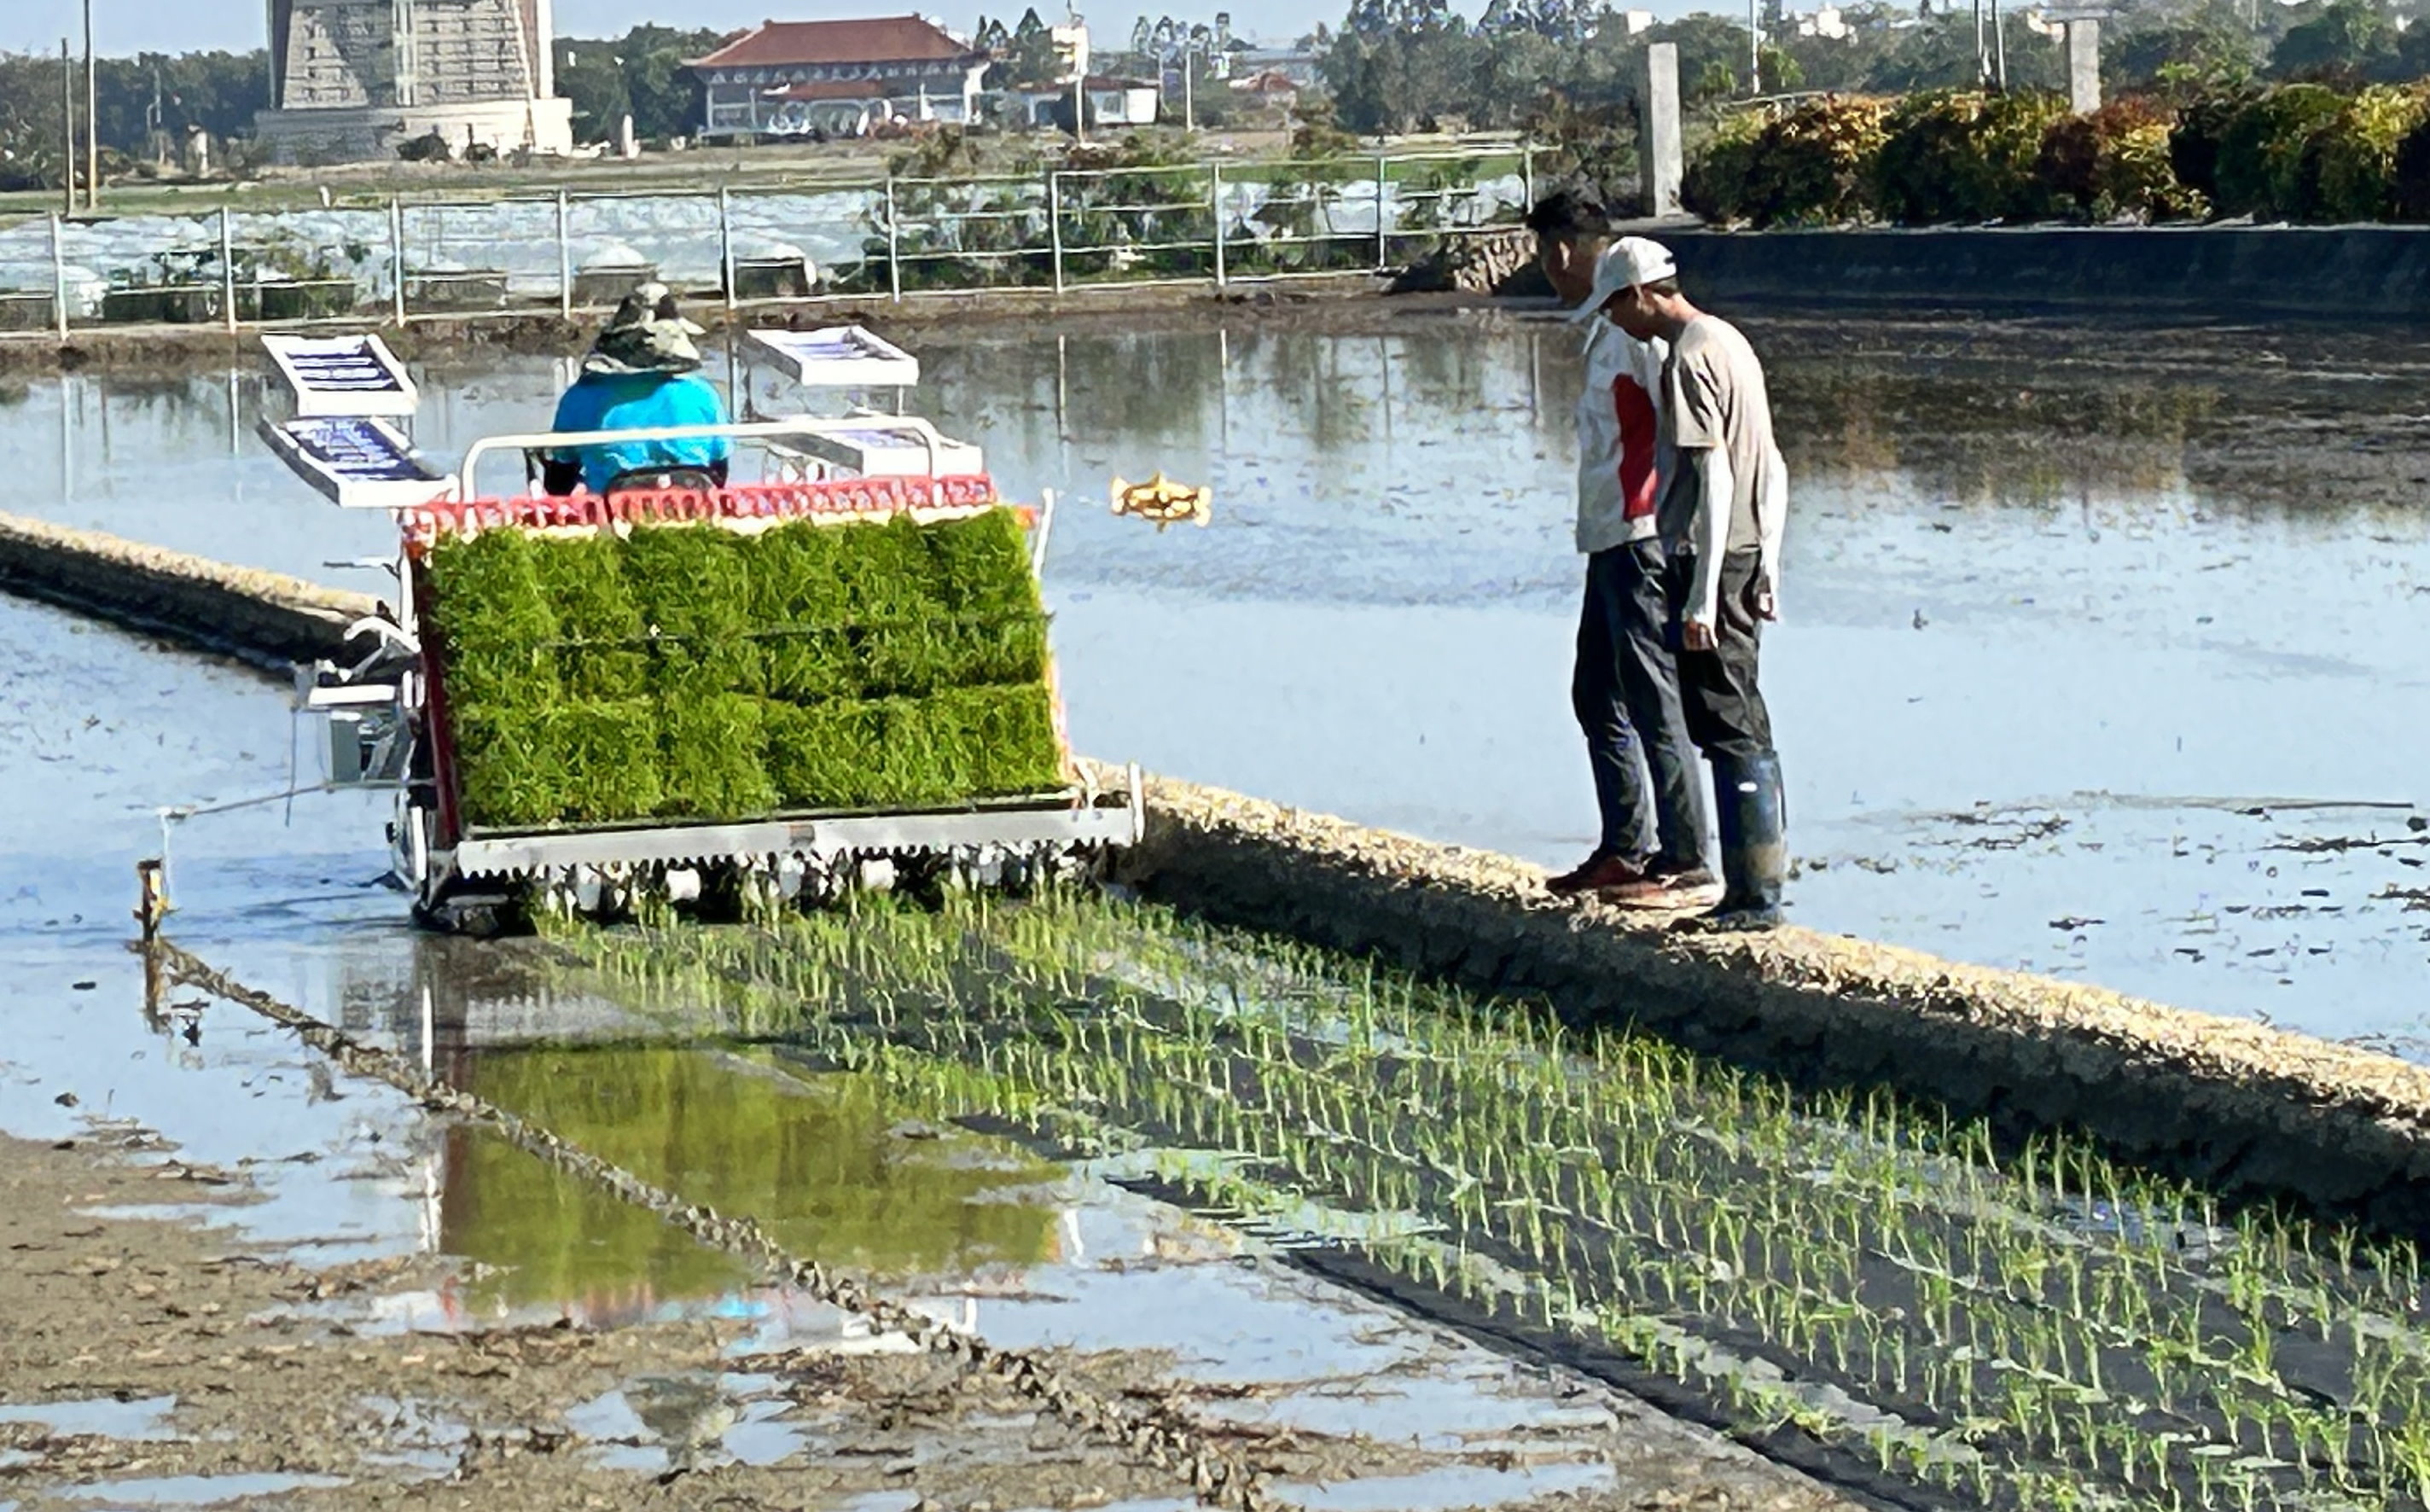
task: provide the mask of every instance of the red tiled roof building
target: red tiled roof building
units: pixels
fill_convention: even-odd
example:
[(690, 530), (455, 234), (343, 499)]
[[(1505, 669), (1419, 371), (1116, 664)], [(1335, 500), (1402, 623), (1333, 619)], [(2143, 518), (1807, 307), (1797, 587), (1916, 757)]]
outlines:
[(705, 87), (704, 137), (804, 136), (815, 129), (833, 135), (857, 135), (889, 119), (968, 122), (976, 114), (977, 96), (989, 56), (918, 15), (853, 20), (769, 22), (688, 66)]

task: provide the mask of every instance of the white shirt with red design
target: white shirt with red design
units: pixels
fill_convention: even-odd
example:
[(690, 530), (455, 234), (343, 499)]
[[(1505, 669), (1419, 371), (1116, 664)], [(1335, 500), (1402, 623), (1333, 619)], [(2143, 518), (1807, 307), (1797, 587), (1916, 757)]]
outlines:
[(1575, 538), (1577, 551), (1589, 555), (1657, 535), (1656, 510), (1660, 483), (1659, 418), (1666, 351), (1662, 341), (1639, 341), (1606, 320), (1593, 321), (1585, 354), (1587, 382), (1576, 411), (1579, 457)]

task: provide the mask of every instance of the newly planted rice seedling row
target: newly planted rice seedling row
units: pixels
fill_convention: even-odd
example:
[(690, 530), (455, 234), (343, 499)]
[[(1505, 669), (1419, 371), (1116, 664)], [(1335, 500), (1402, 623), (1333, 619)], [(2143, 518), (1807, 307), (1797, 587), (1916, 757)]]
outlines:
[(2003, 1160), (1986, 1129), (1879, 1094), (1810, 1096), (1624, 1031), (1569, 1032), (1543, 1010), (1432, 989), (1311, 952), (1199, 930), (1145, 908), (1057, 895), (1021, 906), (959, 899), (936, 914), (880, 905), (755, 929), (573, 938), (603, 968), (659, 987), (738, 1033), (784, 1036), (838, 1063), (876, 1071), (940, 1116), (989, 1115), (1091, 1149), (1164, 1151), (1163, 1175), (1208, 1201), (1268, 1215), (1354, 1214), (1337, 1236), (1418, 1285), (1606, 1342), (1764, 1426), (1789, 1422), (1889, 1472), (1999, 1505), (2421, 1507), (2430, 1487), (2430, 1437), (2418, 1428), (2430, 1379), (2415, 1252), (2261, 1211), (2224, 1217), (2197, 1190), (2114, 1165), (2084, 1140), (2053, 1134)]

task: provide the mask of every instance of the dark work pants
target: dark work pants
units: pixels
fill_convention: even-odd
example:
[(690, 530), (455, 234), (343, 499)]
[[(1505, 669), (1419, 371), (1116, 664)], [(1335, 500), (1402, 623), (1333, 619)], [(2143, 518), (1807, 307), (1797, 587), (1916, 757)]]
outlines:
[[(1754, 608), (1754, 591), (1759, 554), (1751, 549), (1727, 552), (1723, 559), (1716, 614), (1717, 649), (1706, 652), (1678, 652), (1677, 670), (1681, 702), (1689, 737), (1707, 760), (1740, 762), (1773, 755), (1773, 739), (1768, 711), (1756, 683), (1761, 623)], [(1696, 566), (1692, 557), (1673, 557), (1667, 571), (1669, 644), (1678, 646), (1678, 626)]]
[[(1705, 823), (1701, 776), (1696, 771), (1672, 653), (1665, 646), (1666, 604), (1660, 545), (1649, 539), (1589, 555), (1573, 671), (1573, 706), (1586, 740), (1601, 820), (1600, 852), (1633, 859), (1650, 855), (1682, 866), (1703, 865)], [(1646, 797), (1649, 778), (1654, 805), (1649, 814)]]

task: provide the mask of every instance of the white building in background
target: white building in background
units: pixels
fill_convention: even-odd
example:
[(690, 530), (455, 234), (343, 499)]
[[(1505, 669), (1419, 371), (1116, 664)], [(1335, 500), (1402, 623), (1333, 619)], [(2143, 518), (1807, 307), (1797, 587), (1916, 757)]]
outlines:
[(980, 83), (990, 60), (989, 55), (920, 16), (769, 23), (687, 66), (705, 88), (703, 137), (725, 140), (808, 134), (857, 136), (890, 121), (965, 123), (975, 118)]
[[(1090, 75), (1080, 87), (1088, 106), (1088, 124), (1091, 128), (1154, 125), (1159, 118), (1162, 91), (1153, 79), (1107, 75)], [(1033, 127), (1067, 125), (1074, 91), (1071, 82), (1008, 92), (1008, 97), (1019, 103), (1019, 119)]]
[(552, 0), (267, 0), (274, 108), (257, 114), (256, 133), (262, 149), (275, 160), (341, 161), (391, 158), (406, 141), (437, 133), (458, 156), (474, 143), (501, 153), (567, 154), (573, 150), (571, 102), (555, 95)]
[(1847, 39), (1851, 34), (1851, 29), (1839, 7), (1824, 4), (1812, 12), (1797, 14), (1794, 18), (1794, 30), (1799, 37), (1839, 41)]

